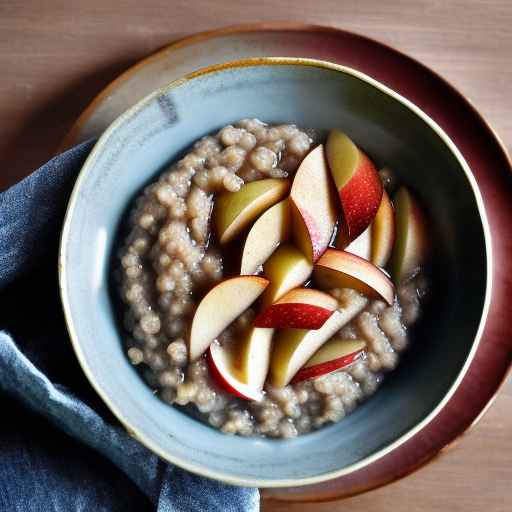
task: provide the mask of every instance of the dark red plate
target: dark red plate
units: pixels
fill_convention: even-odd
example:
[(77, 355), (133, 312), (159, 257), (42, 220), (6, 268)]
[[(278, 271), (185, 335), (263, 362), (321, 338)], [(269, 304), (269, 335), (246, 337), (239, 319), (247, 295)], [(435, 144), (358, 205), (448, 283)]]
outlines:
[(470, 368), (455, 394), (434, 420), (400, 447), (366, 467), (348, 475), (320, 484), (297, 488), (276, 488), (262, 491), (265, 497), (296, 501), (320, 501), (349, 496), (389, 483), (410, 473), (430, 460), (476, 422), (490, 405), (507, 374), (512, 361), (512, 324), (509, 319), (512, 299), (512, 232), (512, 185), (511, 162), (503, 145), (487, 123), (466, 98), (437, 74), (413, 59), (390, 47), (366, 37), (334, 28), (297, 24), (262, 24), (227, 28), (193, 36), (179, 41), (142, 61), (122, 75), (102, 92), (81, 116), (63, 144), (69, 146), (92, 135), (97, 135), (119, 114), (149, 92), (192, 70), (216, 63), (254, 56), (311, 57), (347, 65), (368, 74), (415, 103), (443, 128), (459, 148), (473, 172), (482, 193), (490, 225), (493, 244), (493, 295), (483, 337)]

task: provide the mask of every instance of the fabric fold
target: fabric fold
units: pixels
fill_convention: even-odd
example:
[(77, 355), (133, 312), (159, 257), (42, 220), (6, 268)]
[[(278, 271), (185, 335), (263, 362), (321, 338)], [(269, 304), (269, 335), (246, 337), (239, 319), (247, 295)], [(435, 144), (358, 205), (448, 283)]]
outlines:
[[(25, 407), (47, 419), (55, 426), (55, 433), (46, 441), (50, 444), (59, 442), (59, 430), (94, 450), (112, 463), (130, 480), (159, 512), (211, 511), (234, 512), (254, 512), (259, 510), (259, 490), (232, 486), (192, 474), (164, 462), (130, 436), (109, 413), (85, 381), (72, 351), (65, 327), (56, 280), (57, 257), (60, 232), (67, 203), (76, 177), (93, 144), (90, 140), (56, 157), (15, 186), (0, 194), (0, 389)], [(82, 492), (70, 497), (68, 481), (72, 478), (72, 471), (66, 475), (66, 486), (60, 474), (48, 467), (45, 481), (53, 487), (29, 496), (21, 496), (7, 486), (18, 485), (20, 490), (30, 488), (30, 482), (20, 482), (21, 475), (32, 478), (35, 460), (45, 460), (42, 456), (38, 459), (35, 446), (14, 442), (8, 445), (10, 453), (0, 464), (0, 475), (11, 472), (8, 464), (16, 464), (13, 482), (2, 477), (0, 500), (1, 510), (56, 510), (67, 511), (71, 502), (74, 510), (113, 510), (141, 510), (140, 500), (128, 501), (125, 496), (110, 495), (108, 508), (100, 504), (100, 494)], [(20, 411), (15, 421), (30, 421), (30, 414)], [(103, 493), (108, 492), (104, 482), (97, 482)], [(31, 318), (31, 313), (39, 304), (42, 308)], [(41, 477), (37, 488), (45, 485)]]

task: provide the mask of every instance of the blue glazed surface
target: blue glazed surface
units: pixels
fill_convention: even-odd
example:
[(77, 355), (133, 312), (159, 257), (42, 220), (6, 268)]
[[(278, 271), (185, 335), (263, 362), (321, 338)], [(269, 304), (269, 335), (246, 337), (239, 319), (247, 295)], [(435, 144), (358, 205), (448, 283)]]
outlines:
[[(83, 368), (98, 392), (130, 431), (161, 456), (194, 471), (238, 484), (261, 486), (298, 485), (328, 479), (368, 464), (400, 443), (432, 417), (447, 398), (470, 361), (489, 296), (490, 243), (486, 238), (486, 223), (479, 195), (466, 165), (447, 137), (416, 109), (380, 86), (349, 70), (289, 60), (223, 68), (175, 84), (148, 97), (116, 121), (102, 137), (84, 167), (71, 200), (62, 239), (60, 272), (63, 301), (73, 342)], [(256, 117), (269, 123), (290, 122), (324, 132), (336, 126), (347, 132), (380, 166), (387, 164), (424, 200), (433, 221), (431, 230), (441, 289), (400, 368), (371, 399), (338, 424), (292, 440), (273, 440), (227, 436), (193, 419), (157, 399), (126, 360), (108, 288), (108, 272), (114, 238), (129, 201), (149, 181), (198, 138), (243, 117)]]

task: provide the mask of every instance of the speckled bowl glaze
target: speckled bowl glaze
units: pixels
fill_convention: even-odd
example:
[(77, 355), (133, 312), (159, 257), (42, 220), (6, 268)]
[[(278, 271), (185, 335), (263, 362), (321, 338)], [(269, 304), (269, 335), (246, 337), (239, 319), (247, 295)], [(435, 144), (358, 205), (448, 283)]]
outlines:
[[(71, 338), (81, 364), (91, 383), (130, 433), (163, 458), (193, 472), (234, 484), (267, 487), (307, 485), (345, 475), (367, 466), (401, 445), (432, 421), (453, 394), (469, 366), (481, 336), (489, 304), (491, 283), (491, 246), (488, 226), (480, 194), (468, 165), (443, 130), (413, 104), (369, 77), (349, 68), (319, 61), (287, 58), (261, 58), (220, 65), (201, 70), (156, 91), (119, 117), (101, 137), (82, 169), (71, 198), (63, 230), (60, 257), (60, 279), (63, 304)], [(292, 440), (230, 437), (193, 419), (156, 398), (126, 359), (108, 284), (112, 249), (123, 214), (134, 195), (195, 140), (229, 123), (244, 117), (256, 117), (271, 123), (290, 122), (324, 131), (336, 126), (348, 132), (379, 165), (390, 165), (404, 182), (414, 188), (429, 210), (439, 288), (412, 348), (378, 393), (341, 422)]]

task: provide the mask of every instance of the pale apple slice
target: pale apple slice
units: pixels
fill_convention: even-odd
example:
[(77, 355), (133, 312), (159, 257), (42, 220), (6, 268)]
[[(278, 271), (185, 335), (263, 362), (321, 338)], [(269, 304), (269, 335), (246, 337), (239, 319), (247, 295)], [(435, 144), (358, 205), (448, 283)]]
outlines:
[(309, 288), (295, 288), (288, 292), (276, 302), (259, 314), (254, 321), (254, 326), (259, 327), (276, 328), (319, 329), (328, 319), (334, 312), (338, 306), (337, 300), (329, 294)]
[[(380, 267), (385, 267), (390, 258), (394, 243), (395, 237), (395, 218), (394, 209), (388, 195), (384, 190), (380, 206), (371, 225), (357, 238), (347, 246), (344, 250), (367, 260)], [(337, 248), (342, 249), (345, 241), (343, 235), (337, 239)]]
[(261, 265), (267, 260), (279, 245), (281, 243), (289, 239), (291, 228), (291, 215), (289, 202), (288, 198), (281, 201), (270, 208), (258, 218), (251, 228), (246, 239), (242, 253), (241, 268), (241, 274), (245, 275), (253, 274), (259, 271)]
[(274, 329), (251, 327), (240, 341), (238, 346), (240, 347), (237, 359), (237, 364), (240, 369), (240, 378), (242, 382), (256, 389), (260, 390), (263, 388), (269, 369), (272, 341)]
[(391, 201), (386, 191), (384, 191), (380, 205), (374, 220), (371, 226), (371, 252), (370, 261), (375, 265), (381, 267), (385, 267), (391, 256), (395, 240), (395, 212)]
[(313, 266), (302, 252), (290, 244), (284, 244), (279, 247), (263, 265), (264, 275), (271, 282), (261, 297), (261, 305), (262, 309), (267, 307), (279, 299), (285, 294), (292, 289), (302, 285), (308, 279), (312, 272)]
[(316, 261), (326, 249), (332, 237), (337, 217), (336, 204), (334, 188), (325, 157), (323, 145), (319, 145), (307, 155), (300, 165), (295, 175), (290, 194), (290, 198), (292, 206), (294, 240), (296, 244), (308, 258), (312, 262)]
[(241, 378), (240, 370), (237, 369), (236, 364), (237, 352), (230, 347), (225, 348), (216, 342), (211, 344), (207, 353), (210, 373), (221, 388), (234, 395), (248, 400), (259, 401), (263, 399), (263, 393), (261, 389), (243, 382)]
[(362, 340), (350, 340), (334, 337), (327, 341), (306, 363), (296, 374), (292, 380), (292, 384), (298, 382), (318, 377), (341, 369), (353, 363), (361, 357), (366, 346), (366, 342)]
[(287, 329), (276, 331), (273, 342), (273, 349), (271, 359), (269, 377), (271, 384), (277, 387), (285, 387), (295, 375), (322, 345), (340, 329), (349, 322), (367, 306), (367, 300), (359, 295), (343, 308), (334, 312), (319, 330)]
[[(344, 249), (345, 251), (358, 256), (369, 261), (371, 259), (372, 251), (372, 226), (370, 225), (365, 231), (354, 240)], [(346, 241), (345, 235), (338, 235), (336, 242), (336, 246), (342, 250), (345, 245)]]
[(208, 347), (223, 330), (255, 301), (263, 292), (270, 282), (266, 278), (255, 276), (239, 276), (222, 281), (209, 291), (201, 301), (196, 310), (192, 322), (189, 341), (189, 356), (191, 361), (196, 360), (206, 351)]
[(397, 285), (401, 282), (414, 274), (425, 262), (427, 258), (429, 250), (426, 226), (426, 220), (423, 211), (411, 193), (405, 187), (401, 187), (398, 191), (394, 198), (396, 221), (396, 239), (392, 254), (390, 265), (392, 277), (394, 281)]
[(222, 244), (228, 243), (247, 227), (259, 214), (285, 197), (290, 187), (290, 181), (286, 179), (262, 179), (243, 185), (238, 192), (226, 192), (221, 194), (216, 198), (214, 210), (213, 219), (219, 241)]
[(377, 170), (370, 160), (354, 143), (347, 135), (337, 130), (332, 130), (329, 134), (326, 144), (326, 153), (328, 164), (336, 185), (339, 195), (343, 212), (344, 221), (340, 229), (341, 236), (345, 247), (367, 229), (373, 220), (380, 205), (383, 192), (383, 186)]
[(325, 290), (336, 288), (350, 288), (358, 291), (369, 298), (385, 300), (389, 305), (393, 304), (395, 293), (393, 284), (383, 271), (369, 262), (353, 254), (343, 251), (332, 249), (328, 249), (316, 264), (313, 273), (314, 280), (318, 287)]

